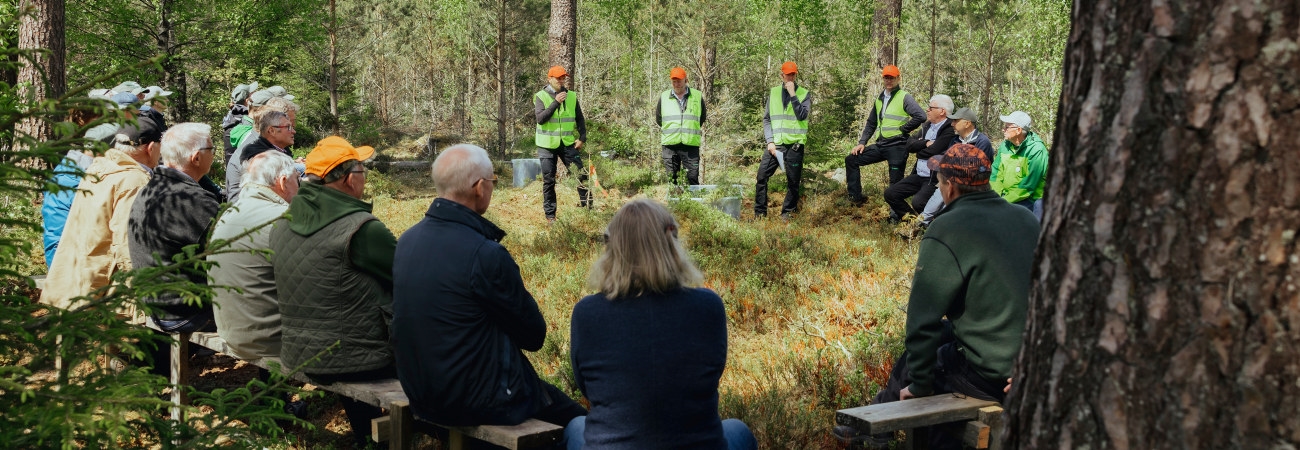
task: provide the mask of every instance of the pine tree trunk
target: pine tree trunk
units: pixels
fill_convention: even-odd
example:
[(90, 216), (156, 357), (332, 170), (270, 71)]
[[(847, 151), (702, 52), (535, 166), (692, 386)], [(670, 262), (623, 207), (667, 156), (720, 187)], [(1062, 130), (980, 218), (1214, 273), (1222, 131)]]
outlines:
[(873, 23), (873, 38), (878, 46), (877, 55), (877, 68), (882, 68), (887, 65), (896, 64), (898, 49), (898, 32), (901, 19), (901, 8), (902, 0), (883, 0), (876, 8)]
[(1176, 449), (1293, 448), (1300, 439), (1300, 267), (1295, 239), (1300, 223), (1300, 81), (1300, 4), (1292, 0), (1191, 0), (1179, 2), (1114, 0), (1075, 3), (1065, 60), (1064, 85), (1052, 152), (1045, 226), (1041, 237), (1024, 347), (1017, 363), (1008, 424), (1010, 448)]
[[(56, 98), (61, 97), (66, 91), (65, 68), (65, 55), (64, 0), (24, 0), (18, 3), (21, 9), (30, 8), (31, 13), (22, 17), (18, 28), (18, 49), (46, 49), (47, 52), (35, 53), (32, 61), (22, 61), (16, 80), (19, 86), (25, 87), (24, 93), (33, 100)], [(17, 131), (38, 140), (47, 140), (53, 138), (53, 129), (47, 121), (36, 119), (27, 119), (17, 125)]]
[(340, 135), (340, 120), (338, 111), (339, 93), (337, 73), (338, 61), (337, 43), (338, 25), (338, 21), (335, 0), (329, 0), (329, 8), (330, 26), (328, 32), (329, 43), (328, 82), (329, 106), (331, 129), (332, 134), (336, 135)]
[[(558, 65), (563, 67), (572, 74), (577, 70), (574, 66), (576, 47), (577, 13), (576, 0), (551, 0), (551, 13), (548, 34), (548, 42), (549, 46), (548, 59), (551, 65)], [(569, 87), (572, 88), (572, 75), (569, 82)]]

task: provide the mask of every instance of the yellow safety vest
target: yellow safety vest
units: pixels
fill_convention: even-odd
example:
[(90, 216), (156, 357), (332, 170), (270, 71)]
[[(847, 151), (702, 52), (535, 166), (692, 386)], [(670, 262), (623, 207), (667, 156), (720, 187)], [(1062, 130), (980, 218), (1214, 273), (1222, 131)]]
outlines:
[(877, 139), (884, 138), (890, 138), (902, 135), (901, 127), (908, 122), (911, 118), (906, 111), (904, 105), (904, 99), (910, 93), (900, 89), (892, 96), (888, 107), (882, 108), (883, 101), (878, 97), (875, 101), (875, 110), (877, 113), (877, 125), (874, 137)]
[(661, 94), (661, 145), (685, 144), (697, 147), (701, 145), (701, 134), (702, 94), (698, 90), (690, 88), (686, 100), (686, 110), (682, 112), (679, 103), (671, 88)]
[[(782, 108), (782, 95), (783, 87), (779, 86), (771, 89), (768, 103), (770, 124), (773, 132), (773, 139), (776, 144), (784, 145), (795, 144), (805, 144), (807, 139), (808, 125), (808, 120), (798, 120), (794, 113), (793, 102), (789, 105)], [(808, 97), (808, 91), (802, 87), (797, 87), (795, 96), (798, 102), (802, 102)]]
[[(562, 145), (571, 146), (576, 142), (576, 112), (577, 92), (569, 90), (565, 102), (553, 112), (552, 116), (545, 122), (536, 126), (535, 143), (539, 147), (549, 149), (556, 149)], [(545, 108), (549, 108), (554, 101), (553, 97), (544, 90), (535, 93), (534, 97), (540, 100)]]

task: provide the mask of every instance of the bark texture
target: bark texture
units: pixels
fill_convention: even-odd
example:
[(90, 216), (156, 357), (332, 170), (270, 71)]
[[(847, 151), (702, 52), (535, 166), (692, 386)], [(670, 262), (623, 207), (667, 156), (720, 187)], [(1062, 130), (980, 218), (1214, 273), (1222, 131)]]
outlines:
[(877, 69), (882, 68), (887, 65), (896, 64), (899, 44), (898, 37), (899, 25), (901, 21), (902, 0), (882, 0), (875, 11), (873, 21), (873, 39), (878, 45), (877, 56)]
[[(17, 76), (18, 86), (25, 86), (25, 93), (35, 100), (61, 97), (66, 91), (65, 70), (65, 30), (64, 26), (65, 6), (64, 0), (26, 0), (19, 2), (19, 7), (31, 12), (21, 18), (18, 31), (18, 47), (22, 49), (46, 49), (47, 52), (34, 53), (31, 60), (23, 62)], [(38, 140), (47, 140), (54, 137), (51, 125), (44, 120), (33, 118), (22, 121), (17, 126), (19, 132)]]
[(577, 11), (576, 0), (551, 0), (551, 13), (548, 34), (548, 42), (549, 46), (548, 59), (552, 65), (558, 65), (563, 67), (571, 74), (567, 87), (573, 88), (573, 75), (576, 70), (574, 66), (576, 50)]
[(1052, 153), (1044, 231), (1040, 238), (1025, 346), (1018, 360), (1007, 434), (1011, 448), (1067, 448), (1294, 449), (1300, 438), (1300, 260), (1295, 240), (1300, 218), (1300, 2), (1292, 0), (1103, 0), (1075, 2), (1065, 61), (1064, 87)]

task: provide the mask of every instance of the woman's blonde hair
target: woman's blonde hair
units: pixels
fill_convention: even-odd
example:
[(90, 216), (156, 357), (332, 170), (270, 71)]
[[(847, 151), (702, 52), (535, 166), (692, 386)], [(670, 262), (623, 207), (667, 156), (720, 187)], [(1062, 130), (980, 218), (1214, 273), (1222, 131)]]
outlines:
[(678, 237), (678, 224), (665, 207), (651, 200), (639, 199), (624, 205), (613, 217), (605, 234), (606, 245), (604, 253), (593, 265), (588, 281), (591, 288), (597, 290), (610, 299), (641, 295), (647, 293), (660, 293), (686, 286), (699, 286), (703, 281), (703, 275), (693, 263)]

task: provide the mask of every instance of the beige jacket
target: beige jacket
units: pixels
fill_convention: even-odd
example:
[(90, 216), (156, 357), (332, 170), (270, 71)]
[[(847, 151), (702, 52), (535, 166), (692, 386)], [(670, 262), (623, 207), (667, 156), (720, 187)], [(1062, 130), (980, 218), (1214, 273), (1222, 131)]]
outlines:
[(65, 309), (77, 306), (72, 300), (109, 284), (110, 278), (115, 272), (131, 268), (128, 240), (128, 219), (132, 205), (139, 191), (149, 180), (150, 176), (146, 169), (129, 155), (119, 150), (110, 149), (102, 156), (95, 158), (80, 185), (66, 222), (59, 247), (49, 271), (41, 298), (42, 303)]

